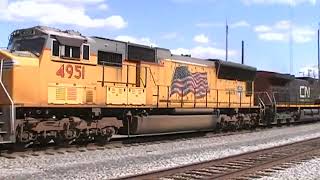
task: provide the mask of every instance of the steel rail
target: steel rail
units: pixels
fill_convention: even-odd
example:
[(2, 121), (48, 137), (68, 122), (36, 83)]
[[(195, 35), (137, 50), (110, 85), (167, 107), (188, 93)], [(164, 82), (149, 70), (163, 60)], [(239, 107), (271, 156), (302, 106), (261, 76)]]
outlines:
[(304, 160), (309, 155), (309, 159), (316, 155), (320, 156), (320, 137), (274, 147), (264, 149), (231, 156), (219, 159), (185, 165), (146, 173), (123, 177), (118, 178), (123, 180), (158, 179), (164, 178), (165, 179), (228, 179), (239, 178), (242, 176), (253, 174), (258, 171), (276, 166), (282, 163), (290, 161), (294, 159), (300, 159)]

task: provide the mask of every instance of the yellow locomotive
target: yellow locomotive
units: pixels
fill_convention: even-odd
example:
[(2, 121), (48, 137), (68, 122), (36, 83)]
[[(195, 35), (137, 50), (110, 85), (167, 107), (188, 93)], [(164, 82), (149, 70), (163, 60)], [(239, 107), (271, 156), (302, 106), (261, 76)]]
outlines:
[(52, 140), (58, 143), (62, 143), (78, 140), (109, 140), (113, 134), (146, 134), (214, 129), (218, 127), (252, 127), (261, 122), (261, 105), (254, 102), (254, 81), (257, 69), (249, 66), (213, 59), (203, 60), (184, 55), (172, 55), (168, 49), (150, 47), (98, 37), (86, 37), (75, 31), (65, 31), (47, 27), (38, 26), (32, 28), (16, 30), (11, 34), (7, 50), (0, 50), (0, 85), (0, 104), (1, 108), (0, 123), (0, 143), (26, 143), (35, 142), (45, 144)]
[[(155, 48), (98, 37), (86, 37), (75, 31), (63, 31), (47, 27), (34, 27), (14, 31), (11, 35), (8, 49), (0, 51), (2, 80), (1, 99), (2, 114), (1, 119), (1, 142), (23, 142), (38, 141), (45, 143), (51, 140), (69, 140), (77, 138), (102, 137), (107, 139), (125, 125), (123, 132), (131, 125), (129, 133), (137, 134), (213, 128), (214, 122), (212, 115), (213, 109), (226, 108), (253, 108), (253, 81), (255, 73), (255, 68), (214, 60), (206, 61), (185, 56), (172, 55), (168, 49)], [(201, 118), (195, 123), (195, 117), (177, 116), (179, 114), (195, 114)], [(162, 115), (175, 114), (175, 119)], [(176, 125), (171, 125), (174, 120), (178, 120)], [(200, 116), (209, 112), (212, 114)]]

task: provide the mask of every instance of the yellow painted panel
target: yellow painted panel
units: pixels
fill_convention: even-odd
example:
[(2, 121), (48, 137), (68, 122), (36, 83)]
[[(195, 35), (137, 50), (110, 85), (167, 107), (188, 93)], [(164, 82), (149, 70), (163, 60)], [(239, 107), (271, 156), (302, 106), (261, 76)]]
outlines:
[(48, 86), (48, 104), (65, 104), (65, 98), (66, 92), (65, 87)]
[(106, 100), (106, 104), (119, 105), (126, 105), (127, 103), (127, 88), (125, 87), (114, 87), (110, 86), (106, 88), (106, 93), (107, 95)]
[(84, 102), (87, 104), (95, 104), (96, 102), (96, 89), (91, 87), (86, 87), (85, 89), (85, 93), (86, 93)]
[(82, 87), (68, 87), (66, 88), (67, 92), (67, 97), (65, 103), (68, 104), (83, 104), (83, 100), (85, 95), (84, 92), (84, 88)]
[(146, 90), (145, 88), (137, 87), (131, 87), (129, 88), (128, 89), (128, 104), (131, 105), (145, 105), (146, 103)]
[(85, 96), (85, 88), (80, 86), (76, 86), (69, 84), (56, 84), (52, 83), (48, 85), (48, 104), (83, 104)]

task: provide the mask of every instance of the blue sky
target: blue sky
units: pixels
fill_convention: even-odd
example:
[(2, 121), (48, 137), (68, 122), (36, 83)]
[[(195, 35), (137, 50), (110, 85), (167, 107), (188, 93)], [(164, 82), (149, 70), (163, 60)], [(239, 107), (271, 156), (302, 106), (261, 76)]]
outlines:
[[(225, 50), (225, 23), (227, 18), (229, 26), (229, 59), (234, 62), (240, 62), (241, 56), (241, 40), (245, 40), (245, 63), (260, 69), (286, 73), (291, 72), (297, 75), (301, 72), (307, 72), (307, 69), (314, 69), (317, 64), (317, 31), (320, 20), (319, 8), (320, 3), (316, 0), (184, 0), (66, 0), (0, 0), (0, 46), (5, 47), (8, 41), (9, 34), (15, 29), (39, 25), (43, 25), (66, 29), (75, 29), (86, 35), (100, 36), (166, 48), (171, 49), (174, 54), (190, 54), (195, 57), (208, 58), (224, 58)], [(293, 67), (290, 71), (290, 39), (292, 43), (292, 51)]]

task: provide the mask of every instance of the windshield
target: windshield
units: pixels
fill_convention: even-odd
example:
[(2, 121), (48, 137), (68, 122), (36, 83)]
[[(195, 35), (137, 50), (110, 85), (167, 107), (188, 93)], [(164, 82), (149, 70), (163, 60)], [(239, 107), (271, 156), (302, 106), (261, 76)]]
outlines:
[(36, 55), (36, 56), (40, 56), (45, 42), (45, 38), (39, 37), (38, 38), (26, 39), (24, 39), (16, 40), (9, 44), (9, 45), (8, 49), (12, 51), (27, 51), (32, 53)]

